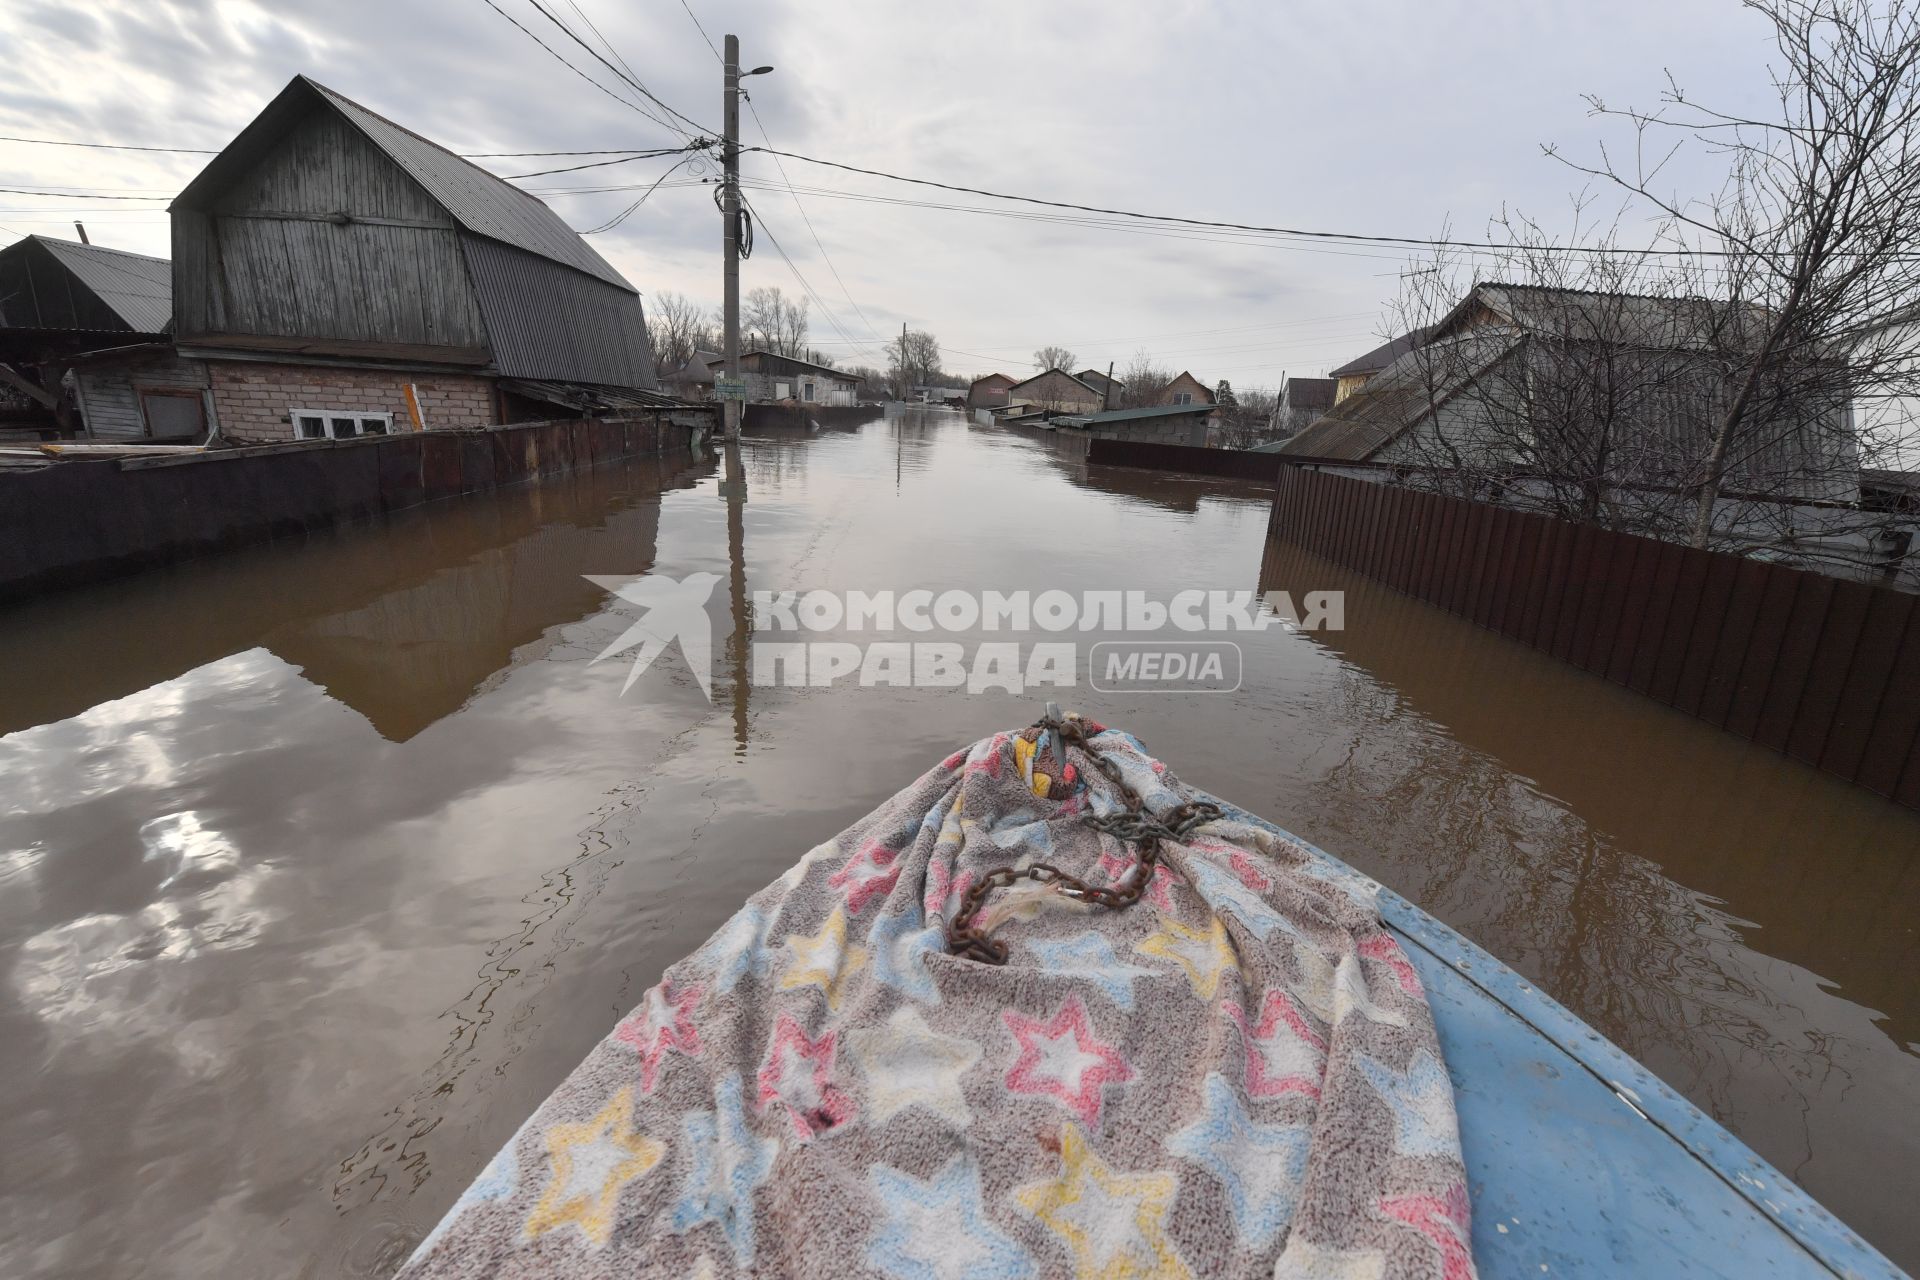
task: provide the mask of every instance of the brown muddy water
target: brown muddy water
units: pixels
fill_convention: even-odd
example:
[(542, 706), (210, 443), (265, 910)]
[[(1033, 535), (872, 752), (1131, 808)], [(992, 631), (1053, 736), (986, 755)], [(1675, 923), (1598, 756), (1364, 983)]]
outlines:
[[(752, 687), (739, 668), (752, 589), (1308, 589), (1347, 590), (1345, 632), (1240, 634), (1247, 674), (1237, 694), (1073, 694), (1062, 701), (1135, 731), (1182, 776), (1289, 826), (1434, 911), (1551, 992), (1707, 1109), (1909, 1269), (1920, 1267), (1920, 1221), (1912, 1212), (1920, 1117), (1920, 818), (1282, 546), (1264, 547), (1265, 498), (1247, 486), (1085, 466), (1058, 444), (932, 412), (841, 431), (747, 439), (737, 486), (712, 461), (640, 463), (417, 511), (368, 527), (226, 555), (0, 614), (0, 1055), (10, 1096), (0, 1126), (0, 1275), (333, 1277), (389, 1273), (522, 1119), (659, 974), (796, 857), (966, 740), (1034, 719), (1040, 698), (941, 689)], [(675, 652), (621, 693), (625, 661), (589, 662), (639, 615), (581, 575), (718, 575), (713, 704)]]

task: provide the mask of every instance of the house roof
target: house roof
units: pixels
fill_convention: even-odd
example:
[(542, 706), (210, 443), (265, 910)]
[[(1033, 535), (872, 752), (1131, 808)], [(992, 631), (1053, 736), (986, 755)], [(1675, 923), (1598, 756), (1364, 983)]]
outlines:
[(1122, 380), (1110, 377), (1098, 371), (1090, 368), (1081, 371), (1074, 376), (1079, 380), (1097, 390), (1107, 390), (1110, 384), (1112, 389), (1117, 390), (1124, 388), (1125, 384)]
[(1283, 399), (1288, 407), (1294, 409), (1330, 409), (1334, 405), (1338, 379), (1328, 378), (1290, 378), (1283, 389)]
[(1051, 368), (1014, 384), (1009, 388), (1010, 392), (1026, 386), (1048, 376), (1057, 373), (1082, 387), (1094, 395), (1100, 395), (1100, 389), (1087, 383), (1077, 376), (1058, 368)]
[(1704, 349), (1712, 344), (1729, 324), (1748, 322), (1764, 315), (1761, 308), (1752, 305), (1736, 312), (1724, 301), (1693, 297), (1664, 297), (1497, 282), (1478, 283), (1430, 332), (1437, 337), (1460, 331), (1482, 306), (1497, 320), (1526, 333), (1584, 341), (1602, 341), (1660, 350)]
[(1433, 326), (1423, 326), (1389, 341), (1330, 371), (1328, 376), (1335, 379), (1354, 375), (1375, 373), (1385, 368), (1405, 353), (1426, 340), (1433, 330)]
[(119, 316), (134, 333), (162, 333), (171, 322), (171, 264), (169, 260), (35, 234), (26, 238), (39, 244)]
[(1458, 338), (1443, 367), (1426, 358), (1434, 347), (1414, 347), (1321, 417), (1284, 443), (1277, 452), (1293, 455), (1355, 461), (1366, 460), (1513, 350), (1519, 341), (1510, 332)]
[(977, 386), (981, 383), (996, 379), (1004, 380), (1010, 387), (1016, 381), (1012, 376), (996, 372), (975, 378), (969, 386)]
[(638, 291), (544, 203), (494, 174), (305, 76), (297, 76), (176, 198), (175, 205), (197, 209), (267, 150), (283, 133), (317, 105), (337, 112), (410, 176), (468, 232), (506, 244), (579, 271), (632, 293)]
[[(752, 356), (764, 356), (821, 372), (844, 381), (855, 382), (864, 382), (864, 378), (847, 371), (790, 356), (772, 352), (761, 348), (741, 352), (742, 359)], [(714, 360), (723, 360), (724, 356), (715, 356)]]
[(537, 379), (506, 379), (501, 383), (505, 389), (536, 400), (588, 413), (618, 412), (622, 410), (687, 407), (687, 402), (663, 393), (643, 389)]
[(1169, 380), (1160, 393), (1164, 394), (1183, 379), (1193, 384), (1206, 398), (1207, 403), (1211, 404), (1215, 402), (1216, 396), (1216, 391), (1193, 375), (1189, 370), (1182, 370), (1180, 374)]
[(1210, 412), (1213, 406), (1204, 402), (1185, 405), (1151, 406), (1139, 408), (1106, 411), (1088, 414), (1060, 416), (1056, 421), (1068, 425), (1106, 425), (1152, 418), (1185, 415), (1202, 415)]

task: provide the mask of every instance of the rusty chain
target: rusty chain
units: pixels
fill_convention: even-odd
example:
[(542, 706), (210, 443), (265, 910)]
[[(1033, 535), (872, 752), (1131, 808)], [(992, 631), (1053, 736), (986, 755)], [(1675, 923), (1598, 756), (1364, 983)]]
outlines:
[(1093, 746), (1083, 721), (1071, 716), (1048, 716), (1033, 726), (1052, 729), (1058, 736), (1060, 763), (1067, 765), (1067, 744), (1076, 745), (1119, 792), (1125, 809), (1102, 817), (1086, 811), (1081, 818), (1090, 826), (1121, 841), (1137, 845), (1136, 864), (1114, 885), (1092, 885), (1047, 863), (1034, 863), (1024, 868), (1008, 865), (994, 869), (970, 886), (946, 931), (948, 952), (987, 964), (1004, 965), (1009, 953), (1006, 944), (994, 940), (976, 924), (989, 893), (1024, 879), (1044, 884), (1057, 884), (1065, 895), (1110, 910), (1123, 910), (1139, 900), (1157, 871), (1161, 840), (1181, 840), (1199, 825), (1223, 816), (1220, 807), (1209, 801), (1187, 801), (1158, 816), (1147, 810), (1140, 794), (1126, 781), (1118, 765)]

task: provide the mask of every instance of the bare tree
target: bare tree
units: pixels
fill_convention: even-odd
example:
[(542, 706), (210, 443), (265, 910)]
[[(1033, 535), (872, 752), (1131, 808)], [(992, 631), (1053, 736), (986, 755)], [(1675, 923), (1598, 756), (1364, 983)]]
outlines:
[(1119, 381), (1123, 383), (1116, 408), (1134, 408), (1150, 406), (1156, 403), (1161, 393), (1176, 375), (1159, 364), (1146, 350), (1142, 349), (1136, 352), (1119, 376)]
[(1071, 372), (1076, 360), (1075, 352), (1061, 346), (1049, 345), (1038, 349), (1033, 353), (1032, 360), (1037, 371), (1044, 372), (1049, 369), (1056, 368)]
[(1217, 405), (1218, 443), (1222, 448), (1245, 449), (1260, 443), (1272, 437), (1272, 423), (1278, 400), (1277, 392), (1262, 388), (1251, 388), (1235, 393), (1224, 379), (1216, 396)]
[(657, 376), (665, 378), (685, 367), (699, 349), (717, 350), (718, 340), (707, 312), (690, 298), (676, 292), (664, 291), (652, 296), (647, 311), (648, 330)]
[(808, 303), (806, 298), (788, 298), (778, 287), (762, 286), (747, 291), (742, 304), (742, 331), (748, 345), (780, 355), (802, 359), (807, 359)]
[[(1761, 119), (1693, 102), (1672, 79), (1658, 109), (1617, 109), (1590, 97), (1593, 113), (1626, 122), (1636, 143), (1630, 162), (1603, 148), (1597, 161), (1572, 167), (1617, 185), (1685, 230), (1704, 258), (1710, 255), (1721, 293), (1740, 320), (1717, 333), (1725, 382), (1693, 492), (1692, 546), (1710, 546), (1725, 522), (1729, 482), (1754, 463), (1803, 445), (1782, 438), (1781, 405), (1807, 406), (1787, 426), (1796, 431), (1857, 408), (1858, 459), (1869, 464), (1895, 456), (1912, 426), (1912, 402), (1920, 386), (1920, 35), (1920, 0), (1746, 0), (1767, 25), (1780, 58), (1773, 75), (1779, 109)], [(1663, 189), (1661, 173), (1672, 156), (1689, 143), (1725, 158), (1730, 176), (1720, 192), (1705, 201), (1683, 199)]]
[(921, 331), (910, 331), (891, 345), (891, 358), (888, 378), (896, 398), (904, 400), (911, 395), (913, 387), (933, 384), (946, 377), (941, 369), (940, 348), (935, 335)]

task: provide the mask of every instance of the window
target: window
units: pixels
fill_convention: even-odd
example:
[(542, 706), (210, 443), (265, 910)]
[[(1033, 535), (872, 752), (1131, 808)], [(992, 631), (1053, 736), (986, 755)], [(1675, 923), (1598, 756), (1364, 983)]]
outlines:
[(810, 402), (814, 400), (815, 396), (815, 383), (810, 379), (802, 383), (803, 389), (803, 399)]
[(206, 427), (202, 394), (198, 389), (173, 388), (140, 388), (138, 394), (147, 436), (157, 439), (178, 440), (198, 440), (204, 437)]
[(338, 410), (294, 409), (291, 415), (297, 439), (345, 439), (392, 433), (393, 414)]
[(1192, 402), (1192, 393), (1183, 391), (1174, 394), (1172, 402), (1175, 405), (1190, 405)]

